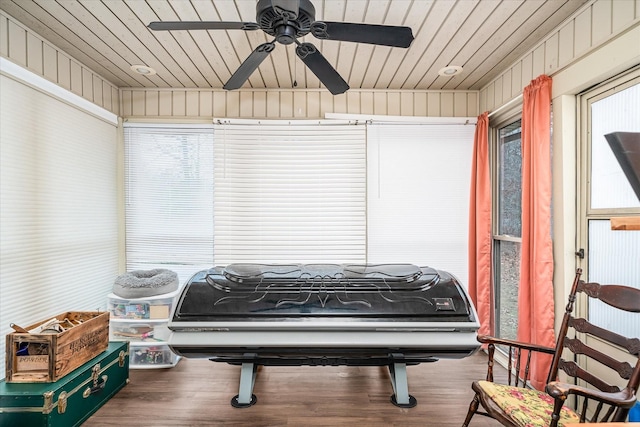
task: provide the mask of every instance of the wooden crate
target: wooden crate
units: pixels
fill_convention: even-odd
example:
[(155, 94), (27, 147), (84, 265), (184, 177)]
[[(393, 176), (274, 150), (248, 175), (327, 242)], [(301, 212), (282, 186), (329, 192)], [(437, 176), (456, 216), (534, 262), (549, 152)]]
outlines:
[[(67, 327), (63, 332), (43, 333), (12, 332), (6, 336), (6, 383), (31, 383), (54, 382), (98, 355), (107, 349), (109, 337), (109, 312), (66, 312), (53, 317), (64, 323), (60, 326)], [(24, 328), (27, 331), (35, 329), (54, 318), (48, 318), (44, 320)]]

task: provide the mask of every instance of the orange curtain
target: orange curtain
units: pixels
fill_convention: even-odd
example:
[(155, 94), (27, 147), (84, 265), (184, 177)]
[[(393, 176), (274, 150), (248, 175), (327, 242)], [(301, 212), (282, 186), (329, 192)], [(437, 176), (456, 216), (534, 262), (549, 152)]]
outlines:
[[(518, 313), (518, 340), (553, 347), (555, 342), (554, 325), (553, 260), (551, 230), (551, 95), (552, 81), (550, 77), (543, 75), (535, 79), (525, 89), (523, 95), (522, 134), (522, 234)], [(541, 389), (546, 382), (550, 360), (549, 355), (538, 355), (532, 357), (532, 368), (530, 372), (531, 383), (537, 389)]]
[(469, 218), (469, 270), (468, 288), (470, 296), (477, 310), (480, 324), (479, 334), (493, 334), (493, 302), (491, 282), (491, 193), (488, 144), (488, 111), (479, 116), (475, 130), (471, 177), (470, 213)]

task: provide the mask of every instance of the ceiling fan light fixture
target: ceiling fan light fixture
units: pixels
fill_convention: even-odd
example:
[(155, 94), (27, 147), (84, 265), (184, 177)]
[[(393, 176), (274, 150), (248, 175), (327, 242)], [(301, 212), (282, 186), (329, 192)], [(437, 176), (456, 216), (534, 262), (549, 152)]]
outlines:
[(463, 69), (461, 66), (458, 66), (452, 65), (450, 66), (444, 67), (439, 70), (438, 74), (441, 76), (447, 77), (451, 77), (462, 73)]
[(133, 65), (129, 68), (133, 71), (139, 74), (147, 76), (155, 75), (157, 71), (150, 67), (143, 65)]

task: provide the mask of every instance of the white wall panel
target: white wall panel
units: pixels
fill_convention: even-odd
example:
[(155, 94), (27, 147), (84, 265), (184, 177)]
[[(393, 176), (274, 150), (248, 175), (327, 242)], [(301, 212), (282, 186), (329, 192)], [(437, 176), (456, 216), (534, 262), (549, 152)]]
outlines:
[(199, 103), (200, 93), (198, 90), (193, 92), (187, 92), (185, 101), (186, 109), (186, 116), (192, 116), (199, 113), (199, 109), (200, 105)]
[(307, 102), (307, 117), (320, 117), (320, 92), (306, 92)]
[(412, 94), (413, 102), (413, 114), (407, 114), (413, 116), (420, 116), (424, 117), (428, 116), (427, 111), (427, 96), (426, 92), (415, 92)]
[(104, 97), (103, 96), (103, 84), (102, 80), (94, 79), (92, 75), (91, 81), (93, 94), (93, 102), (99, 105), (102, 105)]
[[(206, 91), (201, 91), (199, 99), (199, 106), (200, 112), (204, 115), (213, 115), (213, 93)], [(264, 102), (260, 103), (261, 102), (256, 102), (256, 108), (260, 110), (260, 109), (264, 109)], [(153, 115), (153, 113), (150, 114)]]
[(42, 74), (43, 72), (43, 62), (42, 60), (43, 44), (42, 40), (38, 38), (32, 33), (27, 33), (26, 36), (27, 61), (28, 67), (31, 71)]
[(554, 70), (558, 68), (559, 46), (559, 35), (556, 31), (556, 33), (552, 34), (549, 38), (545, 43), (544, 48), (545, 59), (544, 60), (544, 69)]
[[(8, 43), (9, 37), (0, 36), (0, 55), (5, 56), (3, 57), (8, 57)], [(9, 22), (6, 16), (0, 14), (0, 34), (4, 35), (8, 33), (8, 28)]]
[(591, 25), (592, 21), (592, 8), (587, 8), (576, 16), (575, 21), (574, 44), (574, 53), (578, 56), (586, 53), (590, 46), (591, 42), (591, 35), (592, 29)]
[(27, 57), (26, 34), (25, 30), (15, 22), (10, 20), (8, 24), (7, 38), (8, 40), (8, 57), (18, 64), (27, 67)]
[[(186, 116), (186, 93), (183, 91), (177, 91), (172, 93), (172, 115), (179, 116)], [(140, 98), (144, 99), (144, 91), (140, 91)], [(136, 112), (134, 108), (134, 114)], [(134, 104), (135, 109), (136, 104)]]
[(457, 117), (476, 117), (479, 113), (477, 91), (417, 91), (351, 90), (344, 94), (335, 96), (324, 90), (247, 90), (233, 91), (190, 89), (139, 89), (128, 88), (120, 90), (121, 110), (123, 118), (201, 118), (226, 117), (233, 118), (308, 119), (322, 118), (328, 113), (367, 114), (400, 116)]
[[(70, 64), (70, 90), (74, 93), (81, 96), (83, 95), (83, 90), (84, 88), (82, 84), (82, 66), (71, 59)], [(90, 93), (89, 96), (87, 99), (90, 99)]]
[[(158, 93), (158, 110), (160, 116), (172, 116), (172, 93), (167, 91), (163, 91)], [(133, 100), (130, 92), (121, 92), (120, 96), (122, 100), (122, 113), (123, 117), (127, 117), (129, 115), (133, 115), (131, 110)], [(135, 102), (139, 102), (137, 99)]]
[(640, 18), (640, 4), (634, 4), (634, 2), (630, 0), (621, 1), (619, 0), (611, 0), (613, 6), (610, 14), (612, 25), (612, 32), (615, 32), (623, 30), (627, 27), (629, 20), (635, 17), (636, 19)]
[(574, 21), (569, 21), (567, 24), (560, 28), (558, 32), (559, 40), (558, 57), (559, 63), (567, 63), (573, 58), (574, 54)]
[(66, 89), (70, 90), (71, 86), (71, 63), (70, 59), (61, 52), (57, 50), (57, 58), (58, 78), (56, 82), (58, 84), (62, 87)]
[(45, 42), (43, 45), (43, 77), (55, 83), (58, 79), (58, 69), (57, 52), (55, 48)]
[[(593, 15), (598, 17), (598, 25), (594, 25), (591, 37), (593, 43), (599, 43), (610, 35), (612, 31), (611, 21), (612, 9), (612, 0), (602, 0), (595, 3), (592, 8)], [(626, 1), (622, 3), (630, 4), (633, 9), (633, 2)], [(621, 9), (622, 7), (618, 5), (617, 10)], [(633, 10), (631, 10), (631, 15), (633, 15)]]

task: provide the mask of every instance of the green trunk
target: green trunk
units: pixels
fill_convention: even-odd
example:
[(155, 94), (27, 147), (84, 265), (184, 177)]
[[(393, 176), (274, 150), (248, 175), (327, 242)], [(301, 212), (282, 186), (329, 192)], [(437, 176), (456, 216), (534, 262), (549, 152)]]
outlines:
[(107, 350), (54, 383), (12, 383), (0, 382), (0, 427), (20, 426), (25, 427), (36, 426), (40, 427), (57, 426), (63, 427), (79, 426), (125, 385), (127, 384), (129, 375), (129, 361), (128, 342), (110, 342)]

